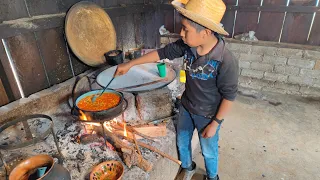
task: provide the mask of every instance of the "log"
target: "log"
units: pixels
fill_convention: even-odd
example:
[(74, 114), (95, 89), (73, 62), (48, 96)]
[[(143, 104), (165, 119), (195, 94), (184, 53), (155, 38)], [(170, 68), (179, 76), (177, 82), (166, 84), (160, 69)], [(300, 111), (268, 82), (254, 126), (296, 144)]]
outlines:
[[(160, 123), (162, 124), (154, 125), (144, 125), (132, 127), (133, 126), (126, 126), (127, 131), (135, 133), (135, 134), (143, 137), (147, 139), (153, 139), (157, 137), (162, 137), (166, 136), (167, 132), (166, 123)], [(123, 130), (124, 126), (124, 124), (120, 123), (116, 123), (121, 127), (112, 126), (119, 130)]]
[[(127, 127), (127, 132), (131, 132), (132, 134), (132, 132), (139, 136), (140, 138), (142, 137), (149, 140), (154, 141), (153, 138), (154, 140), (154, 138), (140, 133), (135, 131), (134, 129), (130, 128), (130, 126)], [(123, 125), (121, 126), (120, 124), (122, 123), (118, 123), (117, 125), (112, 124), (111, 127), (114, 129), (116, 129), (116, 132), (120, 133), (121, 131), (123, 134)], [(131, 136), (130, 134), (129, 136)]]
[(145, 125), (137, 127), (132, 127), (135, 131), (136, 132), (146, 135), (150, 137), (165, 137), (167, 135), (167, 131), (166, 124), (162, 123), (156, 126), (157, 125)]
[[(123, 157), (124, 161), (128, 167), (131, 167), (132, 165), (136, 165), (145, 171), (148, 172), (152, 170), (152, 165), (140, 155), (137, 153), (136, 153), (134, 148), (128, 145), (121, 140), (115, 135), (109, 131), (107, 130), (105, 130), (105, 135), (111, 139), (113, 141), (114, 145), (117, 149), (121, 149), (121, 150), (123, 153)], [(102, 128), (104, 128), (103, 126)]]
[(134, 133), (131, 133), (133, 137), (134, 142), (139, 155), (142, 155), (138, 144), (137, 141), (137, 140)]
[(150, 172), (152, 169), (152, 164), (150, 163), (146, 160), (140, 155), (133, 150), (125, 148), (121, 148), (121, 150), (123, 153), (124, 160), (126, 165), (130, 168), (133, 165), (135, 165), (147, 172)]
[[(181, 165), (181, 161), (180, 161), (177, 159), (161, 151), (156, 148), (149, 145), (141, 142), (137, 142), (138, 145), (148, 149), (155, 152), (168, 159), (180, 165)], [(123, 134), (115, 132), (117, 133), (117, 134), (121, 136), (127, 140), (131, 142), (135, 142), (134, 141), (132, 138), (123, 136)]]

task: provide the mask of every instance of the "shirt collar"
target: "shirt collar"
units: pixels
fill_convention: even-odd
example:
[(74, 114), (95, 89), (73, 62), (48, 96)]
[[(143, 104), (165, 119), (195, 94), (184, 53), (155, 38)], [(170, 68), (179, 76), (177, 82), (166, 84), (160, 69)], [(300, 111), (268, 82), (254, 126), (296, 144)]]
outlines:
[[(212, 48), (208, 54), (202, 57), (206, 57), (205, 56), (209, 58), (208, 60), (214, 60), (222, 62), (223, 60), (223, 56), (225, 47), (225, 43), (223, 39), (219, 35), (215, 35), (218, 39), (218, 41), (214, 48)], [(191, 50), (195, 57), (197, 57), (197, 55), (196, 46), (195, 48), (191, 48)]]

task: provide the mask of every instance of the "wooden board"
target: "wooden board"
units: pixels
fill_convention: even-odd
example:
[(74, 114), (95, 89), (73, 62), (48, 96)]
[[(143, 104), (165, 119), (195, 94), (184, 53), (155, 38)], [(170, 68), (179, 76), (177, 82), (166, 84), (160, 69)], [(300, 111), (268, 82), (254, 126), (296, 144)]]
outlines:
[(164, 15), (164, 25), (167, 30), (171, 32), (174, 32), (174, 13), (173, 9), (171, 10), (165, 10), (163, 11)]
[(123, 33), (122, 36), (123, 46), (123, 50), (126, 51), (131, 48), (136, 48), (135, 36), (134, 27), (134, 19), (132, 15), (130, 14), (125, 16), (124, 16), (122, 21), (121, 21), (124, 26), (123, 30), (122, 28)]
[(31, 16), (41, 15), (48, 14), (53, 14), (58, 13), (60, 12), (57, 1), (47, 0), (28, 0), (26, 1), (29, 12)]
[(7, 95), (1, 79), (0, 80), (0, 107), (3, 105), (7, 104), (8, 102), (9, 104), (9, 99)]
[(70, 58), (69, 60), (71, 61), (72, 66), (74, 73), (75, 76), (80, 74), (84, 72), (90, 68), (89, 66), (85, 64), (77, 58), (75, 54), (68, 48), (68, 50)]
[(0, 77), (2, 80), (2, 82), (6, 90), (7, 95), (10, 101), (13, 101), (18, 99), (21, 98), (20, 91), (19, 93), (18, 87), (15, 81), (13, 73), (12, 73), (8, 58), (7, 57), (3, 44), (1, 42), (0, 47)]
[(9, 98), (7, 96), (6, 92), (2, 83), (1, 78), (0, 80), (0, 107), (7, 104), (8, 102), (9, 104)]
[(63, 36), (63, 28), (54, 28), (56, 29), (52, 29), (40, 31), (36, 32), (36, 34), (37, 40), (39, 44), (40, 50), (44, 63), (47, 74), (49, 79), (50, 85), (53, 85), (64, 81), (72, 77), (73, 76), (68, 55), (67, 51), (66, 46), (65, 40)]
[(174, 33), (176, 33), (180, 34), (182, 26), (181, 24), (181, 20), (182, 20), (181, 16), (178, 11), (174, 10), (174, 21), (175, 25), (174, 29)]
[(1, 103), (0, 101), (0, 106), (9, 102), (10, 101), (11, 101), (15, 100), (13, 95), (12, 92), (9, 82), (4, 69), (1, 63), (0, 64), (0, 79), (2, 88), (1, 86), (0, 88), (1, 90), (0, 95)]
[(310, 35), (309, 39), (308, 44), (318, 46), (320, 46), (320, 35), (319, 37), (320, 33), (320, 14), (317, 14), (315, 17), (314, 22)]
[[(235, 12), (234, 10), (226, 10), (225, 14), (221, 22), (223, 24), (224, 28), (229, 34), (228, 38), (229, 37), (232, 37), (233, 29), (234, 26)], [(226, 5), (226, 6), (231, 5), (236, 5), (236, 0), (224, 0), (224, 1)]]
[(25, 6), (25, 2), (20, 0), (1, 0), (0, 5), (0, 22), (10, 20), (17, 19), (25, 17), (29, 17), (27, 10), (27, 7)]
[[(287, 13), (285, 22), (283, 27), (283, 31), (281, 39), (281, 42), (289, 43), (306, 44), (307, 42), (307, 38), (309, 31), (312, 19), (312, 14), (292, 13)], [(295, 5), (300, 5), (305, 6), (310, 5), (314, 5), (316, 4), (316, 0), (300, 0), (298, 1), (291, 1), (290, 5), (288, 6)]]
[[(32, 16), (37, 15), (51, 14), (64, 12), (68, 11), (71, 7), (73, 5), (83, 0), (26, 0), (30, 13)], [(142, 0), (114, 0), (90, 0), (90, 1), (95, 3), (100, 6), (105, 8), (110, 7), (115, 7), (120, 5), (121, 4), (128, 4), (141, 3), (144, 1)]]
[[(244, 12), (238, 11), (237, 15), (236, 20), (234, 31), (234, 35), (236, 35), (249, 32), (250, 31), (256, 31), (258, 19), (259, 12)], [(260, 5), (261, 0), (239, 0), (239, 6), (242, 5)]]
[(121, 17), (115, 17), (111, 18), (111, 19), (115, 28), (117, 40), (116, 44), (116, 48), (120, 50), (122, 50), (123, 49), (122, 44), (122, 27), (123, 29), (122, 24)]
[[(66, 10), (61, 12), (64, 12), (59, 14), (54, 14), (43, 16), (37, 16), (36, 18), (22, 19), (11, 21), (1, 24), (0, 25), (0, 38), (6, 38), (30, 32), (39, 31), (41, 30), (55, 28), (64, 26), (65, 16), (65, 14)], [(115, 24), (114, 19), (116, 17), (125, 16), (129, 14), (133, 15), (134, 14), (138, 14), (146, 12), (154, 12), (154, 6), (152, 5), (129, 5), (125, 7), (118, 6), (120, 7), (108, 7), (103, 9), (109, 14), (113, 21)]]
[(142, 29), (146, 27), (144, 26), (142, 16), (140, 12), (139, 14), (135, 14), (133, 15), (134, 21), (133, 19), (134, 23), (134, 27), (135, 41), (137, 47), (139, 47), (143, 46), (143, 34), (145, 31), (145, 29)]
[[(268, 41), (275, 41), (275, 42), (279, 41), (280, 34), (283, 23), (283, 20), (285, 13), (265, 12), (261, 12), (260, 19), (259, 23), (256, 30), (256, 36), (259, 40)], [(264, 0), (263, 2), (263, 6), (270, 5), (286, 5), (286, 0)]]
[(166, 124), (160, 124), (156, 126), (154, 125), (149, 125), (138, 127), (133, 128), (140, 133), (141, 133), (148, 136), (153, 137), (162, 137), (166, 136), (167, 131), (166, 126)]
[(16, 67), (23, 90), (26, 96), (34, 93), (49, 87), (49, 83), (47, 80), (45, 72), (42, 61), (40, 56), (38, 47), (36, 42), (34, 33), (28, 33), (26, 34), (17, 36), (6, 39), (10, 51)]
[(232, 37), (233, 27), (234, 25), (235, 11), (226, 11), (224, 16), (221, 22), (223, 24), (224, 28), (229, 34), (230, 35), (226, 37)]
[(160, 36), (159, 29), (163, 24), (164, 26), (164, 16), (163, 12), (161, 12), (160, 6), (157, 6), (156, 9), (154, 16), (154, 25), (155, 37), (156, 43), (154, 47), (152, 48), (160, 48)]
[[(167, 131), (166, 124), (164, 123), (156, 126), (154, 125), (145, 125), (138, 127), (134, 127), (135, 130), (142, 134), (147, 136), (156, 138), (159, 137), (163, 137), (167, 135)], [(138, 135), (134, 135), (136, 136), (136, 139), (142, 139), (144, 138)], [(129, 133), (127, 134), (129, 138), (133, 138), (131, 133)], [(123, 132), (124, 131), (118, 130), (117, 131), (117, 132), (122, 134)]]
[(146, 32), (146, 36), (144, 38), (144, 44), (145, 48), (149, 49), (157, 47), (156, 46), (156, 38), (158, 37), (157, 34), (159, 34), (158, 30), (156, 30), (160, 27), (156, 27), (155, 22), (155, 13), (153, 12), (146, 12), (148, 13), (143, 13), (143, 16), (145, 20)]

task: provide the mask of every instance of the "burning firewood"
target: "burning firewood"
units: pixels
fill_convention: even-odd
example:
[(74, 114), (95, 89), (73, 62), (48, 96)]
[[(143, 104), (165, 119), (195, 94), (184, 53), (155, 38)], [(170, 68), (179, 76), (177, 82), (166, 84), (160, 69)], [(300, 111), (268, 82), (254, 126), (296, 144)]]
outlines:
[(133, 165), (135, 165), (147, 172), (151, 171), (152, 169), (152, 164), (151, 164), (140, 155), (134, 151), (135, 150), (125, 148), (121, 148), (121, 150), (123, 153), (124, 160), (126, 165), (130, 168)]
[[(123, 151), (123, 156), (125, 164), (130, 168), (133, 165), (135, 165), (139, 167), (145, 171), (148, 172), (152, 170), (152, 164), (151, 164), (146, 160), (140, 154), (136, 153), (134, 148), (130, 146), (125, 143), (114, 134), (111, 132), (107, 130), (106, 129), (105, 134), (106, 136), (112, 140), (114, 145), (117, 149), (121, 149), (122, 153)], [(121, 135), (125, 137), (123, 134)]]
[[(172, 161), (180, 165), (181, 165), (181, 161), (180, 161), (177, 159), (161, 151), (156, 148), (149, 145), (141, 142), (137, 142), (138, 145), (148, 149), (159, 154), (164, 157), (167, 158)], [(134, 142), (133, 138), (124, 136), (123, 135), (122, 133), (117, 132), (118, 135), (123, 136), (123, 138), (124, 138), (129, 141), (132, 142)]]
[[(130, 126), (126, 126), (126, 130), (129, 132), (131, 132), (137, 135), (136, 138), (139, 139), (143, 138), (151, 140), (153, 140), (157, 137), (162, 137), (166, 136), (167, 132), (166, 125), (165, 123), (154, 126), (156, 125), (145, 125), (134, 127)], [(115, 124), (117, 125), (112, 125), (112, 128), (117, 129), (119, 133), (120, 132), (123, 131), (124, 127), (124, 124), (120, 123)], [(130, 137), (130, 134), (129, 135)]]
[(138, 144), (137, 141), (137, 140), (134, 133), (131, 133), (135, 144), (137, 150), (139, 155), (142, 155)]

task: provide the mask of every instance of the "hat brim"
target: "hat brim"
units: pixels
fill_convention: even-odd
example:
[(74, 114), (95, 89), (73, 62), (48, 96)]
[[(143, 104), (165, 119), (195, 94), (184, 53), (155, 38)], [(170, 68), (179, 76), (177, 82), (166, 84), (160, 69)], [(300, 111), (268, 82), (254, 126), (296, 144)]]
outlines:
[(176, 10), (184, 16), (205, 27), (213, 31), (223, 35), (229, 35), (229, 33), (225, 31), (223, 27), (220, 26), (220, 24), (218, 24), (215, 22), (207, 18), (194, 13), (194, 12), (188, 10), (176, 4), (172, 3), (172, 4)]

